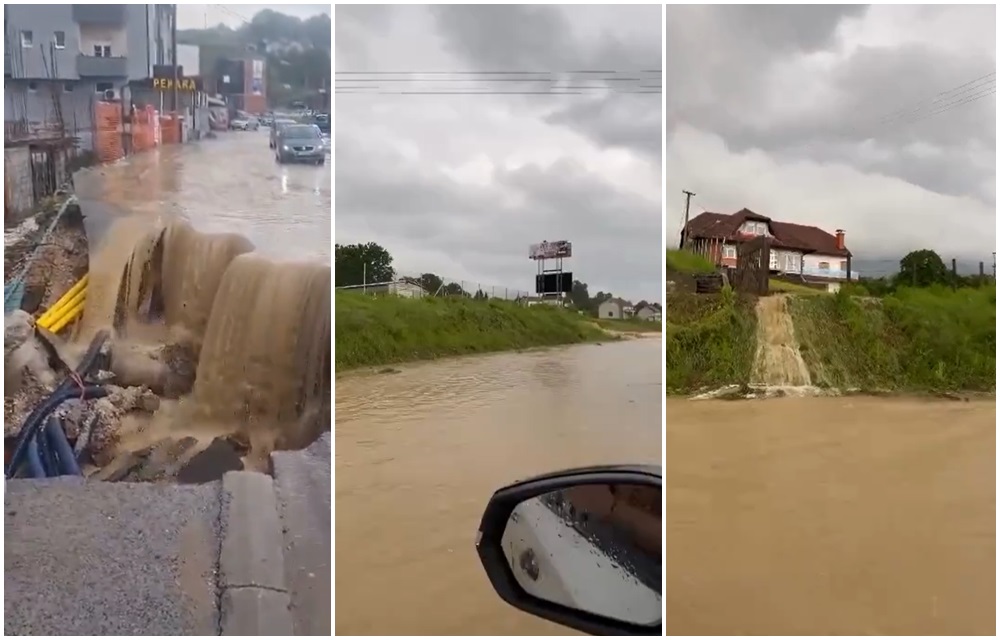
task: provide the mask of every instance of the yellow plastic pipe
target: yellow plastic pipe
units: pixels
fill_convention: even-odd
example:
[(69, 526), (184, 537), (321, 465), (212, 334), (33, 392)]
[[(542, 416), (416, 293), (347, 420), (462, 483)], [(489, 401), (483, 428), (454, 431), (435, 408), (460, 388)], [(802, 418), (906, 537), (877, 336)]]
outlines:
[(84, 305), (82, 301), (81, 302), (64, 314), (47, 329), (55, 335), (82, 314)]
[(61, 306), (53, 313), (43, 320), (41, 318), (36, 324), (52, 331), (51, 327), (55, 325), (65, 315), (73, 310), (77, 305), (82, 305), (86, 298), (87, 290), (85, 287), (75, 294), (71, 300)]
[[(51, 322), (52, 318), (58, 311), (64, 307), (82, 290), (87, 286), (89, 279), (89, 274), (86, 274), (50, 308), (38, 319), (38, 323), (47, 322)], [(43, 328), (46, 325), (42, 324)]]

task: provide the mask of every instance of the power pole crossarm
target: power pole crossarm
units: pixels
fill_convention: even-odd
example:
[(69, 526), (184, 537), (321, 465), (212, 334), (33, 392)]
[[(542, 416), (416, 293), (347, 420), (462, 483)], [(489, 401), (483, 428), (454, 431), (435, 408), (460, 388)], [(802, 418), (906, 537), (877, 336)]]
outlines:
[(689, 220), (690, 199), (697, 194), (686, 190), (682, 191), (686, 196), (686, 200), (684, 222), (681, 235), (680, 248), (683, 248), (686, 237), (686, 233)]

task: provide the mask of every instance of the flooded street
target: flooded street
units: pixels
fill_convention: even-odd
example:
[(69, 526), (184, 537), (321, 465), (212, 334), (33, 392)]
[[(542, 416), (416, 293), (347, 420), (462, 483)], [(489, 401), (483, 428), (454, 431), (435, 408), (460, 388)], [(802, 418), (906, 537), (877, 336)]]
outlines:
[(209, 233), (234, 233), (247, 237), (262, 255), (279, 260), (314, 260), (329, 264), (331, 253), (331, 166), (279, 165), (268, 147), (268, 130), (263, 128), (256, 132), (222, 132), (218, 138), (188, 144), (164, 146), (157, 150), (131, 156), (119, 163), (80, 172), (76, 177), (76, 191), (88, 223), (87, 228), (92, 246), (98, 244), (114, 217), (135, 214), (163, 220), (173, 216), (189, 221), (197, 230)]
[(572, 466), (599, 463), (659, 463), (661, 442), (661, 342), (657, 337), (615, 343), (457, 359), (405, 366), (396, 374), (350, 375), (338, 379), (336, 398), (336, 552), (337, 610), (336, 633), (349, 635), (566, 634), (570, 631), (524, 614), (503, 603), (491, 588), (474, 549), (475, 536), (483, 509), (494, 489), (527, 476)]
[(673, 635), (994, 635), (995, 627), (995, 403), (858, 398), (785, 399), (747, 402), (668, 400), (666, 439), (666, 633)]

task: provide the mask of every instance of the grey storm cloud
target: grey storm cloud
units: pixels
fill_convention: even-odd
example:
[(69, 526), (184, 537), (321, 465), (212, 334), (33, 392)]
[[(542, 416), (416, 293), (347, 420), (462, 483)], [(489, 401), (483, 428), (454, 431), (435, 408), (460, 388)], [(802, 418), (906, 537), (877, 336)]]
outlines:
[[(728, 211), (745, 206), (780, 219), (849, 229), (854, 252), (894, 256), (919, 244), (950, 254), (988, 256), (995, 236), (995, 96), (995, 6), (744, 6), (667, 6), (666, 11), (666, 132), (668, 233), (679, 224), (681, 197), (671, 195), (685, 188), (698, 192), (698, 207)], [(809, 184), (786, 185), (794, 177)], [(762, 193), (761, 184), (773, 185), (772, 192)]]
[[(574, 257), (566, 266), (594, 292), (605, 289), (630, 298), (659, 299), (661, 288), (662, 124), (660, 95), (607, 92), (577, 96), (529, 95), (405, 96), (366, 93), (336, 95), (335, 239), (339, 243), (375, 241), (389, 249), (402, 273), (433, 272), (447, 278), (526, 290), (532, 288), (535, 268), (526, 257), (529, 243), (566, 238), (574, 243)], [(592, 69), (623, 71), (658, 70), (661, 57), (660, 7), (456, 6), (338, 6), (334, 17), (337, 71), (523, 71), (559, 73)]]

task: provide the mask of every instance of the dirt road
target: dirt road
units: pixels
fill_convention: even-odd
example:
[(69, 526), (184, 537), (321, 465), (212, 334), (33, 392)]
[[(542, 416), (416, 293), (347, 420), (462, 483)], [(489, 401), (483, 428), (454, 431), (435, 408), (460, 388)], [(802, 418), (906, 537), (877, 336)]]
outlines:
[(995, 627), (995, 404), (872, 398), (789, 398), (776, 400), (743, 402), (668, 400), (666, 439), (666, 632), (672, 635), (909, 635), (994, 635)]

